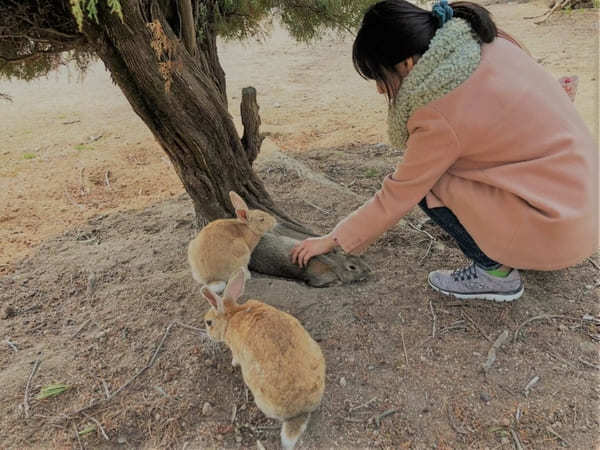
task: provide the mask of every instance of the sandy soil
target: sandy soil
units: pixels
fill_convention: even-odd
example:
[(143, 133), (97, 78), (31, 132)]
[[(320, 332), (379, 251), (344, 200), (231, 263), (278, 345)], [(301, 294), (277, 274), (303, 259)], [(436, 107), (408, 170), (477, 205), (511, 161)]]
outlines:
[[(0, 414), (0, 441), (5, 448), (255, 448), (259, 439), (268, 449), (278, 446), (278, 432), (246, 395), (239, 371), (231, 368), (229, 353), (198, 338), (194, 331), (174, 325), (153, 365), (116, 397), (87, 411), (89, 416), (72, 413), (118, 389), (148, 363), (167, 328), (174, 320), (200, 328), (205, 307), (185, 263), (185, 246), (194, 233), (191, 206), (166, 158), (100, 65), (94, 65), (81, 84), (66, 69), (34, 84), (0, 81), (0, 91), (14, 96), (14, 104), (0, 104), (2, 129), (0, 133), (0, 264), (5, 275), (0, 280), (0, 374), (4, 402)], [(511, 305), (454, 302), (431, 292), (423, 283), (427, 272), (441, 266), (453, 267), (465, 262), (451, 240), (414, 211), (364, 255), (373, 272), (368, 281), (352, 286), (314, 289), (298, 283), (255, 275), (246, 292), (296, 315), (322, 346), (328, 366), (326, 395), (302, 443), (302, 448), (517, 448), (598, 447), (598, 345), (600, 322), (598, 269), (590, 262), (554, 273), (525, 272), (525, 297)], [(289, 212), (318, 231), (326, 231), (373, 192), (399, 156), (385, 146), (385, 102), (375, 93), (374, 86), (355, 75), (349, 60), (350, 39), (328, 38), (310, 47), (296, 45), (278, 28), (266, 42), (222, 43), (221, 54), (228, 77), (231, 109), (235, 113), (241, 87), (253, 84), (258, 90), (264, 131), (288, 153), (345, 188), (342, 192), (306, 182), (291, 170), (265, 157), (257, 168), (273, 196)], [(543, 13), (542, 4), (491, 5), (499, 24), (525, 42), (540, 62), (557, 76), (574, 73), (581, 76), (577, 106), (597, 138), (598, 72), (597, 12), (562, 13), (540, 28), (521, 18)], [(480, 369), (493, 342), (506, 330), (510, 335), (489, 372)], [(54, 382), (65, 382), (72, 388), (52, 400), (35, 400), (41, 387)], [(25, 418), (23, 399), (29, 375), (37, 360), (42, 361), (30, 384), (29, 417)], [(100, 423), (110, 440), (95, 431), (76, 440), (74, 431), (96, 423)]]

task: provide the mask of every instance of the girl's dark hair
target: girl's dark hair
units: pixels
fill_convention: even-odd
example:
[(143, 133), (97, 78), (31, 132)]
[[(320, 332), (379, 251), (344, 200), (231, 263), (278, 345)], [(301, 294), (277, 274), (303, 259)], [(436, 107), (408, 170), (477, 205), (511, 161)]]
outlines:
[[(430, 42), (440, 25), (437, 17), (430, 11), (425, 10), (404, 0), (384, 0), (373, 5), (367, 9), (353, 45), (353, 61), (355, 69), (364, 78), (384, 82), (389, 100), (393, 97), (388, 73), (393, 73), (396, 64), (412, 56), (424, 54), (429, 47)], [(463, 1), (450, 3), (456, 17), (466, 20), (480, 41), (488, 43), (494, 40), (498, 32), (488, 10), (474, 3)]]

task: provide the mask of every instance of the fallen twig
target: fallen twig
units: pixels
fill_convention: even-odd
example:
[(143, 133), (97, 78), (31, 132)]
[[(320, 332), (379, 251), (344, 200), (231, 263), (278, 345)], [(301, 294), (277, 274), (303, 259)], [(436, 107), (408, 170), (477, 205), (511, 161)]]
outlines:
[(527, 320), (520, 325), (514, 333), (513, 342), (516, 342), (518, 335), (522, 328), (533, 321), (537, 320), (546, 319), (555, 319), (557, 318), (571, 320), (582, 320), (575, 317), (570, 316), (558, 315), (552, 315), (544, 314), (537, 316), (533, 317)]
[(430, 240), (435, 240), (435, 237), (433, 236), (428, 232), (419, 227), (418, 227), (409, 221), (405, 219), (405, 221), (409, 226), (415, 230), (424, 234), (429, 237)]
[(528, 397), (529, 393), (529, 391), (540, 379), (540, 377), (538, 376), (534, 376), (529, 382), (524, 389), (524, 393), (525, 397)]
[(578, 369), (577, 365), (567, 360), (559, 355), (549, 351), (546, 353), (553, 358), (557, 360), (566, 364), (566, 365), (576, 369)]
[(62, 122), (63, 125), (68, 125), (78, 123), (82, 121), (80, 120), (72, 120), (74, 121), (70, 121)]
[(103, 379), (101, 379), (103, 386), (105, 394), (107, 399), (110, 398), (110, 394), (108, 386), (105, 380)]
[(84, 413), (84, 416), (90, 420), (92, 420), (98, 427), (99, 428), (102, 435), (105, 439), (105, 440), (109, 441), (110, 440), (102, 426), (100, 422), (96, 419), (95, 418)]
[(432, 304), (432, 300), (430, 298), (429, 305), (432, 316), (432, 338), (435, 338), (436, 334), (436, 322), (437, 318)]
[(304, 202), (310, 206), (314, 207), (316, 209), (326, 215), (330, 215), (330, 211), (328, 211), (314, 204), (307, 200), (304, 200)]
[(422, 265), (425, 260), (429, 254), (433, 245), (434, 240), (432, 238), (429, 242), (428, 247), (425, 253), (420, 259), (418, 262), (418, 265)]
[(231, 418), (231, 424), (234, 424), (237, 414), (237, 405), (234, 405), (233, 408)]
[(80, 191), (82, 195), (86, 195), (88, 194), (88, 190), (85, 184), (84, 175), (85, 167), (82, 167), (80, 173), (80, 181), (81, 187)]
[(598, 262), (597, 264), (591, 256), (589, 259), (588, 257), (588, 261), (598, 270), (600, 270), (600, 265), (599, 267)]
[(369, 406), (372, 403), (378, 398), (376, 397), (374, 397), (372, 398), (366, 402), (357, 406), (350, 408), (349, 411), (351, 413), (356, 410)]
[(86, 326), (91, 322), (91, 319), (89, 319), (85, 321), (72, 336), (72, 338), (75, 338), (85, 327)]
[(13, 349), (15, 353), (18, 352), (18, 349), (15, 343), (12, 342), (8, 339), (7, 338), (5, 342), (7, 343), (8, 347), (9, 346)]
[(266, 425), (264, 426), (256, 426), (255, 428), (258, 430), (276, 430), (280, 428), (280, 426), (278, 425), (269, 425), (271, 426)]
[(392, 415), (399, 411), (398, 409), (389, 409), (378, 415), (372, 417), (373, 421), (374, 421), (377, 428), (379, 428), (381, 424), (381, 420), (384, 418)]
[(65, 185), (64, 193), (68, 200), (76, 206), (81, 209), (85, 209), (85, 206), (76, 202), (72, 197), (68, 191), (67, 187)]
[(504, 330), (496, 340), (491, 347), (488, 352), (488, 356), (486, 361), (482, 366), (484, 371), (487, 372), (492, 366), (496, 359), (496, 352), (504, 343), (509, 337), (509, 333), (508, 330)]
[(110, 170), (106, 170), (105, 175), (105, 183), (108, 189), (111, 189), (111, 187), (109, 179), (110, 174)]
[(404, 337), (403, 328), (401, 324), (400, 326), (400, 330), (402, 343), (403, 349), (404, 354), (406, 363), (407, 364), (407, 368), (409, 367), (409, 363), (405, 341)]
[(586, 366), (598, 370), (600, 370), (600, 365), (594, 364), (591, 362), (587, 361), (581, 357), (577, 360)]
[(74, 423), (72, 424), (75, 434), (75, 435), (77, 439), (79, 446), (80, 449), (83, 450), (84, 448), (82, 444), (81, 440), (79, 436), (79, 433), (75, 424)]
[(511, 427), (510, 432), (512, 437), (515, 444), (516, 450), (524, 450), (520, 440), (519, 437), (515, 431)]
[(475, 328), (489, 343), (493, 342), (491, 338), (485, 333), (483, 331), (475, 321), (463, 310), (461, 313)]
[(28, 402), (29, 394), (29, 390), (31, 382), (32, 379), (35, 374), (41, 363), (41, 359), (39, 359), (35, 361), (35, 362), (27, 382), (24, 397), (24, 402), (23, 406), (24, 406), (25, 417), (29, 419), (29, 406)]
[(565, 0), (561, 2), (557, 1), (553, 8), (548, 11), (546, 17), (545, 17), (541, 20), (533, 23), (537, 24), (541, 24), (548, 20), (557, 9), (561, 9), (565, 7), (570, 3), (571, 3), (571, 0)]
[(551, 426), (547, 426), (547, 431), (562, 441), (566, 444), (570, 446), (569, 442), (560, 435), (555, 431), (553, 430)]
[(364, 421), (364, 419), (348, 417), (346, 417), (345, 416), (344, 421), (354, 423), (363, 423)]

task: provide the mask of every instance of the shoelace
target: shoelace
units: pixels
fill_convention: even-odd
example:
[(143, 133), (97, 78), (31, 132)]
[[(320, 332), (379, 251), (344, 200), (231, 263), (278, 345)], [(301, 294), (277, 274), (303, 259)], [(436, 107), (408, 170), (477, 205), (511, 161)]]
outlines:
[(477, 279), (478, 277), (476, 269), (475, 262), (469, 266), (459, 269), (455, 270), (452, 274), (454, 281), (465, 281), (465, 279), (470, 280), (473, 278)]

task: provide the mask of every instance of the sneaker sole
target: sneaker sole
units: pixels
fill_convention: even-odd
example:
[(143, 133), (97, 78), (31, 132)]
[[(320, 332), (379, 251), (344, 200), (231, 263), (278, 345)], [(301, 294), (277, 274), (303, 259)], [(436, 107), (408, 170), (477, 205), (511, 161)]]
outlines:
[(488, 300), (496, 302), (510, 302), (516, 300), (521, 297), (524, 291), (524, 286), (522, 285), (518, 291), (505, 294), (492, 293), (470, 294), (454, 293), (456, 292), (446, 291), (437, 287), (433, 285), (428, 278), (428, 282), (432, 289), (438, 292), (448, 296), (452, 296), (456, 298), (464, 300), (475, 299)]

